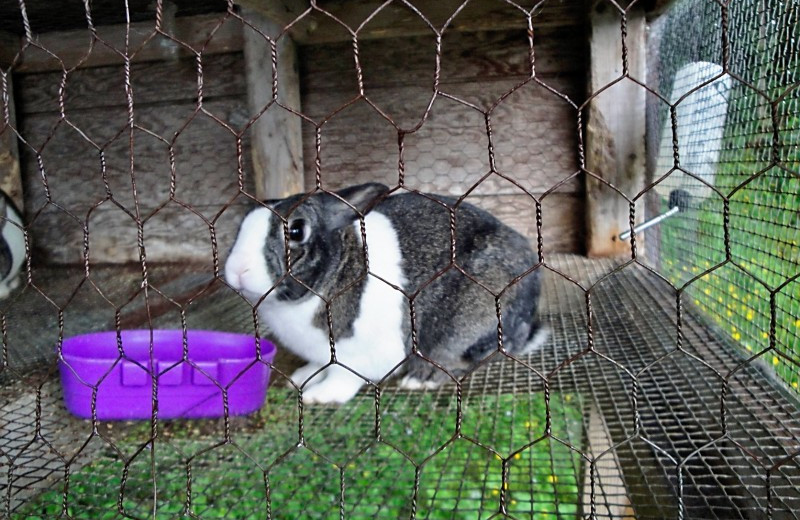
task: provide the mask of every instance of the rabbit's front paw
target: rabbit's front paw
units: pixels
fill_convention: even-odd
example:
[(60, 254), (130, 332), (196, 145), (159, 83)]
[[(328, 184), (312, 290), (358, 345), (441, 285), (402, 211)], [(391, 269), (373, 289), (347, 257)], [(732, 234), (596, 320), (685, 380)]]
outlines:
[[(293, 384), (299, 387), (303, 386), (308, 381), (307, 385), (308, 387), (322, 382), (325, 377), (325, 373), (324, 371), (314, 375), (321, 367), (321, 365), (310, 363), (293, 372), (290, 378)], [(309, 381), (307, 380), (313, 375), (314, 377)]]
[(304, 390), (302, 396), (304, 404), (318, 403), (321, 404), (336, 403), (340, 404), (348, 401), (353, 398), (364, 384), (364, 380), (338, 365), (334, 365), (327, 368), (316, 377), (325, 376), (320, 382), (315, 384), (316, 376), (312, 381), (313, 384), (308, 385)]
[(441, 386), (442, 381), (426, 380), (421, 380), (411, 375), (407, 375), (401, 379), (398, 384), (401, 388), (409, 390), (430, 390), (435, 389)]

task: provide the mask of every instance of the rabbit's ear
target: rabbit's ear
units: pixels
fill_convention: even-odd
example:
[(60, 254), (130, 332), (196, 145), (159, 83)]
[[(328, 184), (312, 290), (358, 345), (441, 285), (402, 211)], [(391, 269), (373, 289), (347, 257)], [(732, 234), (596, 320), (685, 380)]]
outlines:
[(389, 191), (388, 187), (379, 183), (367, 183), (346, 188), (336, 192), (339, 197), (347, 201), (350, 206), (338, 198), (327, 194), (323, 199), (323, 212), (326, 225), (331, 229), (337, 229), (348, 225), (357, 219), (360, 214), (365, 215), (379, 203)]

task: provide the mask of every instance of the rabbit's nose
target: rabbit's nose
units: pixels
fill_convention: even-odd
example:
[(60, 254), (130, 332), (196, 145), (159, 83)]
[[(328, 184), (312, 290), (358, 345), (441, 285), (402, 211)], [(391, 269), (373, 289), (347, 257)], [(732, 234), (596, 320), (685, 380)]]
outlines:
[(243, 288), (243, 278), (246, 273), (250, 271), (246, 267), (245, 269), (238, 271), (234, 273), (235, 286), (238, 290), (239, 289)]
[(246, 263), (237, 261), (234, 259), (230, 259), (226, 265), (226, 280), (233, 288), (239, 290), (243, 288), (243, 276), (250, 271), (250, 267)]

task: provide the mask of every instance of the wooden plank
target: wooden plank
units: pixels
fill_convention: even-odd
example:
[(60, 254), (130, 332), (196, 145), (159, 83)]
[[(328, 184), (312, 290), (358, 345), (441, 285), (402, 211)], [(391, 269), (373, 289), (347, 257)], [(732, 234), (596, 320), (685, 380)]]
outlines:
[[(503, 2), (470, 2), (453, 20), (447, 31), (471, 32), (489, 30), (527, 29), (527, 22), (523, 12)], [(359, 41), (373, 39), (432, 34), (432, 31), (419, 15), (399, 2), (394, 2), (385, 7), (358, 32)], [(297, 21), (291, 28), (292, 38), (300, 44), (312, 44), (351, 40), (352, 34), (331, 17), (318, 10)], [(386, 0), (320, 0), (315, 4), (321, 9), (340, 20), (353, 31), (384, 4)], [(545, 3), (536, 10), (533, 19), (534, 29), (573, 25), (576, 19), (582, 19), (585, 5), (584, 0), (566, 0), (556, 3)], [(269, 0), (245, 0), (244, 4), (269, 16), (284, 25), (294, 21), (309, 4), (298, 0), (283, 0), (276, 2)], [(422, 15), (439, 30), (464, 2), (460, 0), (440, 0), (436, 2), (415, 2)]]
[[(493, 31), (470, 33), (451, 32), (444, 36), (442, 46), (440, 82), (445, 83), (485, 81), (491, 79), (523, 79), (530, 75), (529, 46), (527, 31)], [(409, 38), (372, 40), (359, 46), (359, 57), (366, 89), (406, 85), (410, 83), (433, 85), (435, 69), (435, 39), (431, 36), (418, 36)], [(354, 89), (356, 85), (356, 73), (352, 43), (332, 43), (324, 45), (304, 46), (300, 48), (304, 91), (338, 88)], [(536, 75), (547, 81), (555, 77), (584, 73), (587, 62), (583, 41), (564, 30), (546, 29), (536, 33), (534, 43)]]
[[(540, 194), (578, 170), (575, 124), (576, 111), (541, 87), (530, 84), (509, 97), (497, 107), (492, 116), (494, 146), (498, 171), (516, 180), (533, 193)], [(488, 139), (483, 115), (473, 109), (441, 97), (435, 101), (429, 118), (418, 131), (404, 138), (404, 159), (406, 180), (409, 186), (426, 191), (459, 195), (489, 171)], [(375, 180), (392, 185), (398, 182), (398, 154), (397, 131), (364, 102), (360, 102), (335, 115), (321, 130), (321, 172), (324, 185), (335, 188), (348, 184)], [(419, 120), (431, 95), (429, 89), (408, 87), (373, 90), (370, 96), (403, 127), (411, 127)], [(496, 82), (467, 84), (451, 87), (460, 95), (482, 105), (488, 105), (513, 84)], [(342, 100), (328, 93), (309, 93), (303, 100), (310, 117), (319, 117), (334, 110)], [(313, 184), (315, 152), (315, 128), (308, 124), (303, 127), (307, 184)], [(482, 184), (480, 193), (507, 194), (519, 193), (518, 189), (507, 181), (494, 176)], [(581, 181), (574, 179), (559, 189), (564, 192), (582, 191)]]
[[(198, 73), (196, 60), (191, 57), (176, 60), (136, 63), (131, 66), (131, 83), (135, 105), (184, 101), (197, 98)], [(64, 92), (65, 110), (69, 116), (75, 110), (127, 105), (124, 70), (120, 65), (76, 70), (69, 75)], [(203, 56), (202, 64), (203, 90), (205, 102), (224, 96), (244, 96), (246, 89), (243, 58), (241, 52)], [(59, 111), (59, 94), (63, 74), (58, 72), (31, 74), (18, 74), (15, 78), (18, 86), (17, 97), (21, 115)]]
[[(583, 240), (583, 226), (582, 197), (576, 194), (564, 193), (555, 193), (542, 200), (542, 225), (543, 251), (545, 255), (567, 252), (573, 253), (581, 251)], [(488, 211), (507, 224), (530, 239), (535, 246), (537, 238), (535, 204), (530, 198), (524, 195), (510, 195), (468, 197), (468, 201)]]
[[(6, 92), (0, 92), (0, 189), (9, 196), (17, 207), (22, 210), (23, 204), (22, 181), (17, 137), (12, 128), (16, 127), (14, 95), (15, 91), (11, 75), (6, 75)], [(6, 108), (9, 111), (9, 120), (7, 125), (5, 119)], [(8, 107), (5, 106), (4, 98), (9, 100)]]
[[(636, 518), (632, 508), (630, 499), (627, 495), (621, 471), (621, 466), (616, 453), (613, 449), (613, 442), (604, 418), (595, 403), (590, 403), (584, 419), (587, 423), (588, 447), (588, 455), (596, 460), (595, 465), (594, 483), (595, 513), (597, 518), (612, 518), (622, 520), (632, 520)], [(592, 496), (592, 466), (584, 462), (585, 468), (584, 474), (582, 503), (583, 517), (588, 518), (592, 516), (591, 500)]]
[(126, 23), (96, 27), (99, 40), (89, 49), (93, 39), (88, 29), (50, 32), (37, 35), (36, 43), (56, 55), (58, 59), (34, 46), (29, 46), (24, 52), (22, 62), (15, 68), (15, 72), (37, 72), (70, 69), (78, 65), (82, 67), (93, 67), (124, 63), (125, 38), (129, 31), (129, 48), (134, 62), (157, 61), (183, 56), (192, 56), (202, 50), (203, 55), (235, 52), (242, 50), (242, 23), (234, 18), (223, 14), (211, 14), (177, 18), (174, 24), (174, 38), (190, 46), (192, 51), (155, 32), (155, 21), (131, 23), (129, 29)]
[[(268, 35), (271, 37), (277, 37), (284, 27), (289, 25), (302, 15), (305, 11), (309, 9), (310, 3), (308, 0), (240, 0), (236, 3), (243, 7), (243, 17), (249, 21), (250, 12), (256, 20), (261, 19), (271, 20), (276, 25), (272, 28), (278, 31)], [(292, 33), (292, 37), (295, 41), (300, 32)]]
[[(588, 121), (586, 127), (586, 168), (630, 197), (635, 196), (645, 185), (645, 135), (646, 91), (638, 85), (626, 79), (609, 88), (593, 99), (588, 108)], [(587, 176), (586, 187), (587, 215), (587, 251), (590, 256), (610, 256), (630, 254), (630, 242), (617, 240), (619, 233), (629, 228), (629, 203), (605, 184)], [(594, 93), (604, 88), (623, 74), (620, 14), (603, 0), (595, 3), (591, 11), (591, 43), (590, 91)], [(645, 78), (646, 25), (643, 10), (634, 7), (627, 14), (627, 40), (629, 71), (631, 76), (640, 80)], [(641, 248), (644, 244), (640, 241), (636, 244)]]
[[(252, 154), (257, 196), (261, 198), (279, 198), (303, 191), (303, 149), (301, 127), (301, 118), (273, 103), (252, 125)], [(281, 38), (277, 45), (277, 63), (275, 72), (273, 68), (271, 44), (260, 34), (248, 27), (244, 36), (244, 49), (247, 79), (248, 106), (250, 114), (259, 115), (273, 100), (273, 74), (277, 79), (277, 100), (281, 105), (300, 111), (300, 90), (296, 48), (289, 38)], [(270, 34), (280, 30), (276, 23), (252, 11), (246, 11), (242, 14), (263, 33)]]
[[(104, 204), (86, 220), (86, 214), (80, 215), (80, 224), (64, 213), (56, 211), (48, 211), (39, 215), (31, 226), (34, 248), (32, 255), (33, 261), (50, 265), (83, 263), (83, 223), (89, 223), (89, 249), (90, 259), (93, 264), (140, 262), (137, 241), (137, 224), (126, 214), (109, 204)], [(201, 219), (184, 209), (174, 204), (163, 209), (144, 225), (145, 247), (148, 261), (153, 263), (198, 262), (211, 267), (213, 256), (209, 228)], [(219, 254), (222, 259), (233, 244), (241, 219), (250, 206), (241, 198), (238, 203), (230, 206), (215, 225)], [(206, 215), (212, 215), (222, 207), (222, 196), (214, 205), (203, 209)], [(145, 212), (153, 208), (142, 208)]]
[[(176, 196), (187, 203), (200, 206), (214, 205), (235, 195), (238, 189), (236, 139), (228, 130), (204, 114), (198, 114), (186, 128), (181, 129), (194, 113), (196, 107), (193, 102), (173, 103), (167, 111), (162, 105), (140, 105), (135, 110), (136, 123), (169, 141), (177, 130), (181, 130), (174, 144), (176, 183)], [(105, 198), (99, 151), (87, 142), (81, 134), (62, 123), (43, 148), (41, 154), (48, 183), (54, 200), (69, 210), (82, 215), (95, 203)], [(128, 111), (123, 107), (80, 110), (70, 115), (70, 121), (98, 143), (104, 146), (107, 179), (115, 199), (127, 207), (133, 208), (130, 171), (129, 133), (125, 129)], [(155, 207), (169, 196), (170, 160), (168, 144), (142, 132), (135, 132), (133, 153), (139, 203), (146, 207)], [(26, 207), (36, 210), (45, 204), (45, 193), (35, 155), (29, 147), (22, 147)], [(245, 101), (240, 97), (230, 97), (207, 102), (205, 107), (217, 117), (235, 126), (240, 125), (246, 114)], [(58, 120), (54, 113), (29, 115), (23, 121), (22, 134), (35, 146), (41, 146)], [(246, 188), (253, 190), (248, 139), (244, 144), (243, 156)], [(122, 134), (112, 142), (107, 142), (121, 130)]]

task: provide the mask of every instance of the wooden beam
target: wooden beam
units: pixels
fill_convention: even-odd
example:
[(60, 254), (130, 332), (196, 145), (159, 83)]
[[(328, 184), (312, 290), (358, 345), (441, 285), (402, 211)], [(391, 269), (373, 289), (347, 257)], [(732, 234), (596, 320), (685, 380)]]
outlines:
[[(125, 23), (97, 27), (97, 35), (102, 41), (96, 41), (90, 53), (91, 33), (86, 29), (43, 33), (37, 36), (36, 43), (60, 58), (61, 62), (50, 54), (30, 45), (24, 52), (22, 61), (14, 70), (21, 73), (52, 71), (72, 68), (80, 63), (82, 68), (124, 64), (121, 53), (125, 47), (125, 40), (128, 29)], [(177, 18), (169, 31), (174, 37), (206, 55), (242, 51), (242, 22), (230, 17), (220, 26), (224, 13)], [(129, 48), (135, 62), (156, 61), (194, 55), (190, 50), (158, 34), (148, 41), (155, 32), (155, 20), (145, 22), (131, 23), (129, 31)]]
[[(646, 90), (625, 77), (595, 97), (588, 106), (588, 120), (586, 128), (586, 168), (628, 196), (633, 198), (645, 185), (645, 118)], [(618, 235), (629, 228), (629, 203), (605, 183), (587, 176), (586, 189), (587, 215), (587, 255), (595, 257), (612, 256), (630, 254), (630, 242), (618, 240)], [(600, 91), (623, 75), (621, 14), (604, 0), (600, 0), (593, 5), (590, 16), (591, 25), (590, 48), (591, 57), (589, 87), (591, 94)], [(631, 77), (644, 81), (646, 73), (645, 53), (646, 45), (646, 28), (644, 11), (634, 8), (627, 12), (627, 26), (628, 72)], [(642, 217), (644, 205), (642, 200), (636, 217)], [(643, 244), (640, 239), (637, 243), (640, 253)]]
[[(271, 21), (275, 26), (271, 27), (275, 30), (270, 36), (277, 36), (282, 30), (286, 26), (290, 24), (304, 13), (310, 6), (309, 0), (238, 0), (236, 3), (242, 7), (242, 17), (249, 21), (251, 13), (255, 13), (255, 21), (266, 19)], [(297, 41), (299, 36), (303, 36), (303, 31), (292, 31), (292, 38)], [(301, 22), (302, 26), (306, 24)]]
[[(181, 131), (172, 148), (174, 154), (177, 198), (203, 211), (213, 211), (238, 192), (236, 139), (229, 131), (209, 118), (198, 118)], [(105, 185), (98, 181), (102, 174), (98, 151), (79, 133), (62, 124), (41, 150), (41, 158), (48, 177), (48, 186), (61, 206), (78, 215), (83, 215), (99, 200), (105, 197)], [(130, 183), (130, 147), (127, 139), (119, 139), (109, 142), (119, 130), (119, 124), (108, 123), (124, 121), (128, 111), (125, 106), (106, 107), (98, 103), (97, 107), (73, 111), (69, 117), (70, 123), (98, 142), (105, 144), (103, 154), (106, 179), (116, 201), (128, 207), (133, 207), (134, 201)], [(137, 201), (143, 209), (154, 209), (168, 196), (171, 167), (168, 146), (162, 141), (137, 132), (134, 137), (135, 168), (142, 173), (137, 176)], [(187, 115), (192, 113), (196, 107), (194, 99), (169, 100), (169, 105), (140, 103), (135, 107), (136, 118), (152, 132), (168, 138), (185, 123)], [(28, 146), (20, 150), (23, 159), (26, 206), (40, 209), (47, 201), (35, 154)], [(241, 115), (247, 111), (243, 95), (206, 100), (203, 106), (228, 124), (241, 124)], [(37, 145), (48, 137), (58, 116), (54, 111), (21, 117), (21, 133)], [(189, 222), (197, 220), (187, 211), (180, 222)], [(250, 162), (244, 156), (244, 171), (251, 171)], [(208, 78), (207, 82), (224, 82), (224, 77)], [(62, 214), (57, 208), (49, 207), (45, 210)], [(48, 247), (55, 247), (56, 242), (48, 241)], [(245, 186), (252, 191), (252, 182)]]
[(6, 106), (3, 100), (7, 96), (0, 96), (0, 189), (10, 197), (20, 211), (23, 211), (23, 199), (22, 184), (17, 137), (10, 127), (16, 128), (16, 124), (13, 87), (11, 75), (7, 74), (6, 79), (7, 91), (2, 94), (7, 94), (10, 126), (6, 126), (5, 117)]
[[(493, 31), (469, 33), (453, 33), (442, 48), (440, 82), (441, 90), (459, 95), (454, 84), (480, 84), (506, 82), (520, 82), (530, 76), (529, 49), (527, 35), (515, 31)], [(368, 92), (375, 88), (407, 87), (411, 86), (432, 88), (435, 66), (435, 43), (432, 37), (415, 37), (373, 40), (359, 48), (359, 57), (364, 73), (364, 85)], [(588, 63), (585, 40), (573, 36), (573, 31), (543, 29), (537, 32), (535, 66), (536, 75), (549, 85), (574, 99), (584, 98), (586, 70)], [(303, 65), (303, 92), (329, 92), (336, 89), (354, 92), (357, 86), (352, 41), (300, 48), (300, 54)], [(500, 87), (488, 88), (486, 98), (496, 93), (496, 97), (500, 96)], [(582, 26), (576, 22), (574, 31), (582, 30)], [(562, 87), (566, 82), (571, 86), (566, 92)], [(550, 94), (549, 99), (556, 101), (556, 97)], [(573, 112), (571, 120), (573, 127), (575, 117)]]
[[(176, 104), (195, 100), (197, 93), (197, 64), (193, 58), (185, 58), (173, 61), (156, 61), (132, 64), (130, 79), (137, 107), (157, 103), (171, 103), (170, 108), (175, 108)], [(98, 67), (76, 70), (70, 73), (67, 87), (63, 94), (67, 111), (127, 106), (124, 70), (120, 67)], [(246, 89), (243, 53), (228, 53), (203, 57), (203, 92), (206, 100), (216, 100), (223, 97), (238, 97), (244, 101)], [(21, 117), (50, 112), (55, 118), (60, 109), (59, 104), (62, 72), (55, 71), (46, 73), (15, 75), (17, 108)]]
[[(279, 198), (303, 191), (303, 161), (301, 119), (277, 104), (272, 104), (255, 122), (251, 128), (251, 146), (257, 198)], [(247, 27), (244, 36), (244, 47), (249, 114), (254, 117), (273, 101), (273, 68), (270, 42), (257, 32)], [(300, 111), (300, 87), (296, 48), (292, 40), (285, 37), (278, 40), (277, 53), (277, 76), (278, 86), (277, 99), (282, 105)], [(280, 32), (281, 26), (257, 12), (245, 9), (242, 14), (257, 29), (267, 35), (274, 35)]]
[[(447, 31), (471, 32), (490, 30), (527, 29), (526, 17), (522, 11), (500, 2), (471, 2), (453, 20)], [(360, 40), (426, 35), (434, 34), (419, 15), (397, 1), (382, 9), (357, 35)], [(298, 21), (290, 31), (292, 38), (301, 45), (348, 41), (352, 39), (350, 33), (331, 17), (316, 10)], [(346, 24), (354, 30), (384, 4), (386, 0), (320, 0), (317, 5)], [(585, 8), (584, 0), (563, 0), (557, 3), (548, 3), (534, 13), (533, 20), (535, 29), (571, 25)], [(241, 0), (239, 3), (270, 18), (280, 25), (285, 26), (297, 19), (309, 6), (309, 2), (302, 0)], [(420, 12), (439, 30), (464, 2), (463, 0), (438, 0), (434, 2), (416, 2)]]

